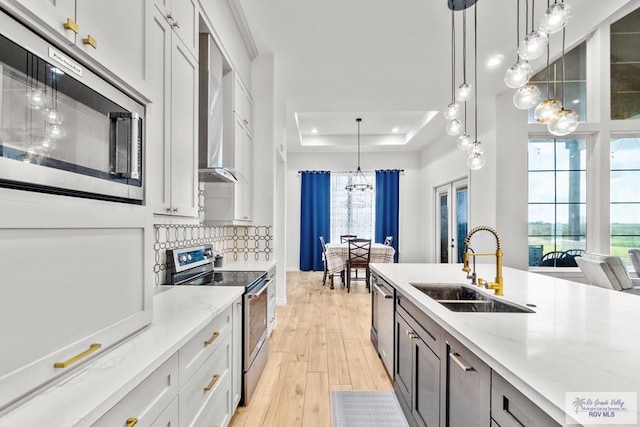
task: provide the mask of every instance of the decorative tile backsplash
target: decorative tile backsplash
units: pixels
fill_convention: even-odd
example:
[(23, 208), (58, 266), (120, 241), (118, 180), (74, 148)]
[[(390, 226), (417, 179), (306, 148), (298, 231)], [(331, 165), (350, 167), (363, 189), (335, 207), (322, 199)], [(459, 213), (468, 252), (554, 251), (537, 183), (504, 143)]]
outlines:
[(273, 252), (272, 242), (273, 238), (272, 226), (242, 226), (222, 225), (218, 226), (206, 225), (191, 225), (158, 224), (154, 226), (154, 252), (155, 258), (154, 265), (155, 285), (166, 283), (165, 273), (167, 268), (166, 261), (166, 250), (206, 244), (211, 244), (216, 254), (222, 254), (227, 262), (238, 260), (269, 260)]

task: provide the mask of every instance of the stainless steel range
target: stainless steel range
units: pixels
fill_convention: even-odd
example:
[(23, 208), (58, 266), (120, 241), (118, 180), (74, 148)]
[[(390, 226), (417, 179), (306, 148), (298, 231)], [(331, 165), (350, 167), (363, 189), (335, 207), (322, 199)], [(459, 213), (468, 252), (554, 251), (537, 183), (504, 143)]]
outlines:
[(168, 270), (167, 280), (169, 285), (190, 286), (242, 286), (246, 288), (243, 296), (242, 369), (243, 373), (241, 405), (246, 405), (250, 399), (268, 359), (267, 320), (267, 294), (266, 290), (271, 281), (267, 279), (267, 273), (263, 271), (215, 271), (213, 267), (213, 250), (211, 245), (205, 245), (171, 250), (166, 251)]

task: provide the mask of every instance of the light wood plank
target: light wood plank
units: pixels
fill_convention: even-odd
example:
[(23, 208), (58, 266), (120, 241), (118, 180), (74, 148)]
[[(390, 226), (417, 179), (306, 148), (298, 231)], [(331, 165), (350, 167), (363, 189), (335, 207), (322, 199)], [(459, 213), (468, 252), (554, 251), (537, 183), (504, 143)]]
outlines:
[(307, 382), (306, 391), (304, 399), (304, 406), (302, 426), (309, 427), (325, 427), (331, 424), (330, 402), (328, 398), (329, 394), (328, 374), (325, 372), (307, 372)]
[(231, 427), (329, 426), (331, 421), (330, 404), (330, 392), (350, 390), (392, 390), (392, 385), (377, 354), (370, 341), (371, 296), (360, 281), (348, 292), (340, 285), (337, 277), (335, 290), (322, 285), (322, 272), (288, 272), (287, 277), (287, 305), (276, 307), (278, 325), (269, 339), (269, 360), (248, 406), (238, 408), (230, 423)]

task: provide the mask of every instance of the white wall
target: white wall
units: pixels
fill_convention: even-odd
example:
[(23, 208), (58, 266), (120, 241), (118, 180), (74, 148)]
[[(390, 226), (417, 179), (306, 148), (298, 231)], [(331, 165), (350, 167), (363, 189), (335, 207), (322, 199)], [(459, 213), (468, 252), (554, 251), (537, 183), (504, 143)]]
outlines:
[[(361, 153), (361, 164), (364, 170), (371, 171), (378, 169), (405, 169), (400, 178), (400, 209), (399, 262), (426, 262), (421, 243), (423, 220), (420, 209), (420, 201), (424, 196), (424, 190), (420, 185), (420, 157), (418, 153), (412, 152), (395, 152), (391, 153)], [(286, 213), (287, 219), (286, 234), (287, 244), (286, 265), (288, 270), (299, 270), (300, 224), (300, 176), (297, 171), (304, 170), (332, 170), (339, 171), (350, 170), (355, 167), (356, 159), (356, 153), (290, 153), (287, 158), (286, 185), (287, 198), (286, 203)]]

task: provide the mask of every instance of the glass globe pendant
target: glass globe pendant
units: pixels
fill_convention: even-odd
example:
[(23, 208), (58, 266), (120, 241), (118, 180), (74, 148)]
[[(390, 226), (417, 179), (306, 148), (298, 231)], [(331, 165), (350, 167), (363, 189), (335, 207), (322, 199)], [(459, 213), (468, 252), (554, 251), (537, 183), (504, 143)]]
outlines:
[(513, 65), (506, 71), (504, 80), (506, 85), (511, 88), (519, 88), (527, 84), (533, 73), (531, 65), (526, 62), (518, 62)]
[(515, 106), (520, 109), (528, 109), (533, 107), (540, 101), (541, 93), (537, 86), (531, 85), (527, 85), (518, 89), (514, 95), (513, 100)]
[(535, 120), (539, 123), (548, 124), (553, 122), (557, 120), (557, 113), (562, 110), (562, 104), (559, 100), (553, 99), (546, 99), (537, 105), (534, 111), (534, 116)]
[(469, 146), (468, 150), (469, 154), (473, 154), (474, 153), (479, 154), (483, 154), (485, 153), (485, 149), (481, 142), (479, 141), (475, 141)]
[(465, 102), (471, 97), (472, 91), (471, 85), (470, 85), (465, 82), (466, 83), (463, 83), (456, 89), (455, 94), (455, 99), (462, 102)]
[(31, 89), (27, 95), (29, 102), (30, 108), (37, 110), (42, 108), (45, 104), (46, 99), (45, 95), (41, 90), (37, 89)]
[(44, 117), (47, 122), (53, 124), (59, 124), (63, 122), (64, 117), (63, 113), (59, 111), (54, 108), (47, 108), (44, 113)]
[(562, 30), (571, 18), (571, 6), (566, 3), (553, 3), (546, 11), (540, 22), (539, 30), (548, 34), (552, 34)]
[(454, 120), (449, 121), (446, 126), (446, 131), (449, 135), (453, 136), (457, 136), (458, 135), (462, 132), (463, 128), (463, 126), (461, 122), (457, 119), (452, 119)]
[(473, 143), (473, 139), (472, 138), (469, 134), (465, 132), (457, 138), (457, 148), (461, 149), (466, 151), (471, 145)]
[(451, 102), (445, 109), (443, 114), (446, 119), (449, 120), (457, 119), (459, 117), (461, 108), (459, 104), (455, 102)]
[(562, 109), (556, 114), (556, 120), (552, 122), (547, 125), (548, 131), (554, 135), (559, 136), (563, 136), (568, 134), (574, 131), (578, 127), (579, 121), (579, 115), (575, 111)]
[(482, 168), (483, 168), (486, 163), (486, 159), (483, 153), (475, 152), (473, 152), (468, 156), (467, 161), (467, 167), (471, 170), (478, 170)]
[(533, 31), (525, 36), (518, 49), (518, 55), (524, 60), (533, 60), (538, 58), (543, 55), (548, 44), (548, 37), (543, 31)]

